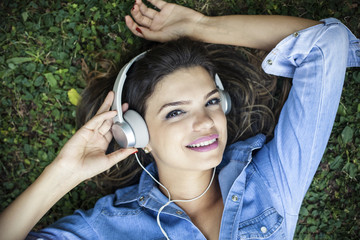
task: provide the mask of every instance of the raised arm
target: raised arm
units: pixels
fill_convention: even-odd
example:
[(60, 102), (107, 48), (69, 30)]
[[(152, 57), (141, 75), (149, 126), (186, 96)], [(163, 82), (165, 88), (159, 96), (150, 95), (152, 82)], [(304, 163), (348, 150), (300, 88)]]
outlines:
[(126, 23), (128, 27), (135, 35), (150, 40), (163, 42), (183, 37), (188, 37), (197, 40), (210, 43), (224, 44), (248, 47), (266, 50), (270, 50), (285, 37), (292, 33), (319, 23), (320, 22), (295, 17), (281, 16), (236, 15), (213, 17), (207, 16), (188, 8), (160, 0), (150, 0), (148, 1), (161, 11), (159, 11), (149, 8), (140, 0), (136, 0), (134, 7), (131, 12), (133, 19), (129, 16), (125, 17)]
[(73, 188), (81, 182), (98, 174), (108, 169), (115, 164), (137, 150), (133, 148), (122, 149), (106, 156), (105, 152), (112, 138), (111, 129), (112, 118), (116, 115), (116, 111), (109, 111), (114, 95), (112, 91), (107, 97), (98, 112), (96, 116), (83, 126), (65, 145), (55, 160), (48, 166), (34, 183), (23, 193), (6, 209), (0, 214), (0, 239), (24, 239), (29, 232), (47, 211), (62, 197)]

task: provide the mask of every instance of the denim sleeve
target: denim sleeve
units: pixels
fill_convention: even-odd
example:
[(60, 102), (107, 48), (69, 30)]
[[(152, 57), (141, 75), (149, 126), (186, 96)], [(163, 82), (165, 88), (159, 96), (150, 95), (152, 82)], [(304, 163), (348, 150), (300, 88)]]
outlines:
[(322, 23), (295, 33), (282, 40), (263, 61), (263, 68), (266, 73), (285, 77), (293, 78), (293, 84), (286, 102), (281, 112), (279, 120), (275, 129), (274, 138), (262, 148), (254, 158), (254, 162), (266, 185), (275, 192), (286, 214), (297, 215), (301, 206), (302, 201), (316, 171), (324, 152), (332, 129), (341, 95), (346, 68), (352, 66), (360, 66), (360, 55), (359, 40), (341, 23), (335, 19), (325, 19)]
[(25, 239), (27, 240), (62, 240), (69, 239), (74, 240), (79, 239), (98, 239), (98, 236), (96, 232), (90, 225), (88, 222), (89, 218), (93, 215), (93, 210), (86, 211), (78, 210), (72, 215), (67, 216), (62, 218), (53, 224), (37, 232), (30, 232)]

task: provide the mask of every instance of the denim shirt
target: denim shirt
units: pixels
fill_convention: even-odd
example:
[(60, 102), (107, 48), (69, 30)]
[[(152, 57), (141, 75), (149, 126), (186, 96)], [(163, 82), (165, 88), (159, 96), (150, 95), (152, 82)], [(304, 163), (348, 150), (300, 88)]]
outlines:
[[(325, 149), (332, 128), (341, 94), (346, 67), (360, 66), (360, 42), (345, 26), (335, 19), (324, 19), (324, 23), (297, 32), (282, 40), (263, 61), (263, 68), (266, 73), (293, 78), (293, 85), (282, 111), (272, 140), (265, 144), (265, 136), (258, 135), (230, 146), (225, 150), (223, 160), (218, 169), (218, 178), (224, 205), (219, 239), (292, 239), (293, 237), (302, 201), (316, 171)], [(168, 200), (149, 176), (143, 172), (139, 184), (118, 190), (113, 194), (101, 198), (92, 209), (87, 211), (77, 210), (73, 215), (65, 217), (48, 227), (36, 233), (32, 231), (26, 239), (165, 239), (156, 222), (157, 212)], [(161, 224), (171, 240), (196, 239), (205, 239), (205, 237), (181, 208), (173, 202), (161, 212)], [(157, 175), (155, 164), (151, 164), (147, 167), (152, 174)]]

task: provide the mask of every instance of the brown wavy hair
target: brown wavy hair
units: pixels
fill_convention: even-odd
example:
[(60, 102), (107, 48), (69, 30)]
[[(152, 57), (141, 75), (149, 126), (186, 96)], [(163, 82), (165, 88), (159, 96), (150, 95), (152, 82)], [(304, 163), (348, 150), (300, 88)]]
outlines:
[[(272, 136), (280, 110), (284, 103), (290, 88), (290, 82), (285, 80), (279, 84), (278, 78), (269, 76), (262, 71), (256, 57), (248, 51), (242, 48), (229, 46), (202, 43), (183, 38), (156, 46), (146, 53), (145, 57), (135, 62), (130, 69), (124, 86), (122, 103), (129, 102), (129, 108), (134, 110), (144, 117), (146, 113), (146, 102), (153, 92), (157, 83), (165, 76), (179, 69), (200, 66), (207, 70), (213, 78), (216, 72), (219, 75), (226, 91), (230, 94), (232, 105), (231, 112), (227, 115), (228, 131), (228, 145), (240, 140), (244, 140), (259, 133), (265, 134), (269, 140)], [(93, 71), (86, 74), (87, 85), (82, 94), (82, 99), (77, 110), (77, 123), (79, 127), (94, 116), (108, 92), (112, 90), (118, 70), (112, 62), (106, 61), (106, 72)], [(94, 179), (104, 194), (119, 188), (137, 183), (142, 170), (132, 155), (131, 155), (129, 158), (121, 162), (105, 173), (99, 175)], [(139, 157), (143, 164), (147, 165), (154, 160), (150, 154), (145, 154), (143, 150), (139, 149)], [(118, 148), (114, 140), (109, 146), (108, 153)]]

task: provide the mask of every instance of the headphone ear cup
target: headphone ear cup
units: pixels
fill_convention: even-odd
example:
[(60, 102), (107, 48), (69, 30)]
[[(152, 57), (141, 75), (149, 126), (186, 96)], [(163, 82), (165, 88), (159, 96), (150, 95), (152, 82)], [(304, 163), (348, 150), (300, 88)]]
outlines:
[(149, 140), (149, 135), (148, 131), (147, 126), (144, 119), (142, 118), (140, 114), (133, 110), (127, 110), (124, 115), (124, 119), (131, 128), (133, 132), (135, 139), (135, 143), (134, 147), (137, 148), (143, 148), (148, 144)]
[(224, 90), (219, 90), (221, 101), (221, 105), (222, 109), (226, 116), (230, 111), (231, 109), (231, 99), (229, 93)]

